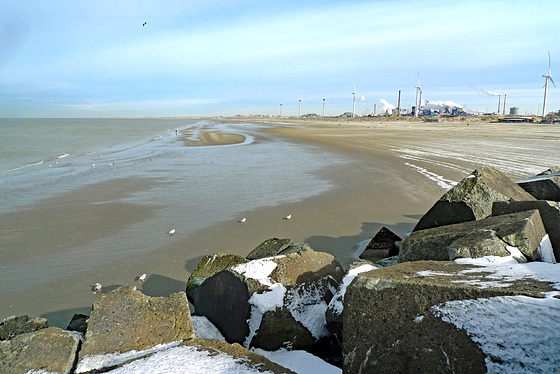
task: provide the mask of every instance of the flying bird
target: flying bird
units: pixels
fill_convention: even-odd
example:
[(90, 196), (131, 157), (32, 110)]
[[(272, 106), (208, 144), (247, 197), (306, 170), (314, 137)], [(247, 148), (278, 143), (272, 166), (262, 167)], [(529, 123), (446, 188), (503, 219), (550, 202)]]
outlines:
[(144, 282), (147, 276), (147, 274), (145, 273), (143, 274), (138, 277), (138, 281), (140, 282)]
[(290, 213), (288, 216), (284, 217), (284, 219), (289, 220), (290, 220), (292, 216)]
[(143, 25), (143, 27), (148, 23), (146, 22), (144, 22)]
[(237, 222), (241, 223), (245, 223), (246, 222), (246, 218), (243, 218)]
[(171, 230), (167, 233), (171, 236), (175, 234), (176, 230), (174, 229)]

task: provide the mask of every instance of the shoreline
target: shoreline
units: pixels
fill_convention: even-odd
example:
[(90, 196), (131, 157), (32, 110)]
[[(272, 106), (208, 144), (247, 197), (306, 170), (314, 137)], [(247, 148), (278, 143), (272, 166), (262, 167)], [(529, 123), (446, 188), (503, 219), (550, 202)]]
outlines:
[[(471, 123), (469, 127), (461, 123), (428, 124), (419, 122), (363, 122), (344, 125), (315, 122), (306, 125), (304, 119), (292, 122), (284, 120), (264, 130), (268, 134), (324, 152), (326, 156), (338, 153), (349, 162), (328, 167), (318, 173), (321, 178), (330, 181), (333, 186), (330, 190), (297, 202), (262, 207), (241, 213), (247, 218), (247, 223), (241, 224), (234, 220), (226, 220), (184, 236), (179, 232), (173, 237), (162, 237), (162, 246), (154, 251), (113, 263), (102, 270), (104, 293), (121, 285), (134, 285), (150, 296), (162, 296), (185, 289), (187, 277), (204, 255), (221, 252), (245, 255), (265, 240), (273, 237), (290, 238), (295, 243), (305, 241), (315, 250), (331, 253), (346, 267), (354, 258), (358, 243), (374, 236), (381, 227), (385, 226), (402, 237), (410, 232), (418, 220), (446, 190), (433, 179), (433, 175), (457, 182), (480, 165), (480, 158), (466, 158), (465, 153), (444, 153), (445, 143), (452, 151), (460, 144), (466, 144), (474, 154), (493, 155), (499, 158), (496, 162), (509, 162), (518, 166), (512, 175), (527, 176), (534, 170), (538, 172), (552, 166), (551, 161), (560, 159), (560, 152), (555, 145), (560, 137), (560, 128), (549, 125), (512, 125), (480, 123)], [(0, 318), (23, 314), (48, 317), (53, 326), (65, 327), (73, 313), (87, 313), (95, 296), (83, 283), (94, 285), (101, 276), (98, 268), (79, 275), (71, 275), (56, 282), (46, 283), (23, 292), (12, 292), (4, 298)], [(486, 140), (497, 144), (502, 138), (506, 147), (513, 147), (512, 154), (501, 155), (487, 147)], [(536, 151), (528, 156), (518, 150), (527, 141)], [(148, 280), (141, 285), (133, 280), (142, 273), (148, 273)], [(433, 174), (423, 173), (409, 165), (425, 169)], [(243, 119), (246, 123), (262, 123), (261, 118), (254, 121)], [(133, 184), (129, 183), (121, 192), (126, 193)], [(291, 213), (292, 220), (281, 219)], [(114, 193), (114, 186), (106, 192)], [(158, 202), (145, 202), (157, 206)]]

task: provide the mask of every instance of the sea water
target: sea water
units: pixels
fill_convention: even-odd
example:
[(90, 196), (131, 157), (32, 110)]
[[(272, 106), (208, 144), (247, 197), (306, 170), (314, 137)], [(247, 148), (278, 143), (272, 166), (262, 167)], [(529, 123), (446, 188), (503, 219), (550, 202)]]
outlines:
[[(69, 253), (48, 253), (49, 249), (45, 248), (45, 256), (17, 261), (10, 261), (10, 251), (18, 251), (18, 242), (0, 249), (0, 293), (26, 289), (40, 282), (50, 281), (62, 276), (86, 270), (93, 260), (98, 267), (122, 257), (139, 256), (161, 246), (161, 236), (179, 224), (182, 236), (220, 221), (239, 219), (241, 213), (260, 207), (298, 201), (331, 189), (331, 182), (320, 178), (316, 172), (334, 163), (344, 162), (334, 157), (325, 157), (325, 152), (317, 148), (291, 143), (267, 134), (263, 129), (271, 125), (184, 119), (0, 119), (0, 226), (3, 216), (32, 207), (45, 199), (64, 196), (82, 188), (100, 186), (105, 182), (126, 178), (140, 178), (154, 181), (149, 188), (132, 192), (122, 200), (128, 203), (157, 205), (156, 213), (147, 221), (131, 225), (124, 230), (80, 247)], [(214, 131), (244, 135), (245, 141), (238, 144), (188, 147), (181, 141), (185, 137), (196, 141), (199, 131)], [(56, 270), (59, 263), (64, 263), (64, 271)]]

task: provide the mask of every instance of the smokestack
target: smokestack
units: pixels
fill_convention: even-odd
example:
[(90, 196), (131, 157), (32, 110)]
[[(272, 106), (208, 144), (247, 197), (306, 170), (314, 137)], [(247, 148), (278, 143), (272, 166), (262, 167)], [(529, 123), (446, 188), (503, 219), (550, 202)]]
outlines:
[(399, 90), (398, 93), (398, 111), (397, 116), (400, 116), (401, 108), (401, 90)]
[(497, 112), (498, 116), (500, 114), (501, 102), (501, 93), (499, 96), (498, 108)]
[(503, 115), (505, 115), (506, 107), (507, 96), (508, 95), (504, 94), (503, 110)]
[(374, 109), (373, 114), (376, 115), (376, 104), (374, 104)]
[(326, 100), (324, 97), (323, 102), (323, 117), (325, 117), (325, 104)]

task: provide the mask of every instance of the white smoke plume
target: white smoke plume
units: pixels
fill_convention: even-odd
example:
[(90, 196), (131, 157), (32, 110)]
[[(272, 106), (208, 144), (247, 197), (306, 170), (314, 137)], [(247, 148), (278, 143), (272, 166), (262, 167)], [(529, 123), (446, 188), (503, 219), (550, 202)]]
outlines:
[(503, 93), (499, 93), (486, 90), (482, 90), (477, 88), (473, 86), (472, 88), (477, 92), (483, 94), (485, 94), (489, 96), (501, 96), (502, 94)]
[(385, 100), (384, 99), (380, 99), (380, 101), (383, 105), (383, 107), (382, 109), (384, 113), (388, 113), (386, 112), (394, 110), (396, 109), (394, 105), (390, 104)]
[(425, 104), (423, 104), (422, 109), (441, 110), (441, 109), (452, 108), (463, 108), (461, 105), (457, 104), (452, 101), (441, 101), (437, 100), (439, 101), (428, 101), (427, 100)]

